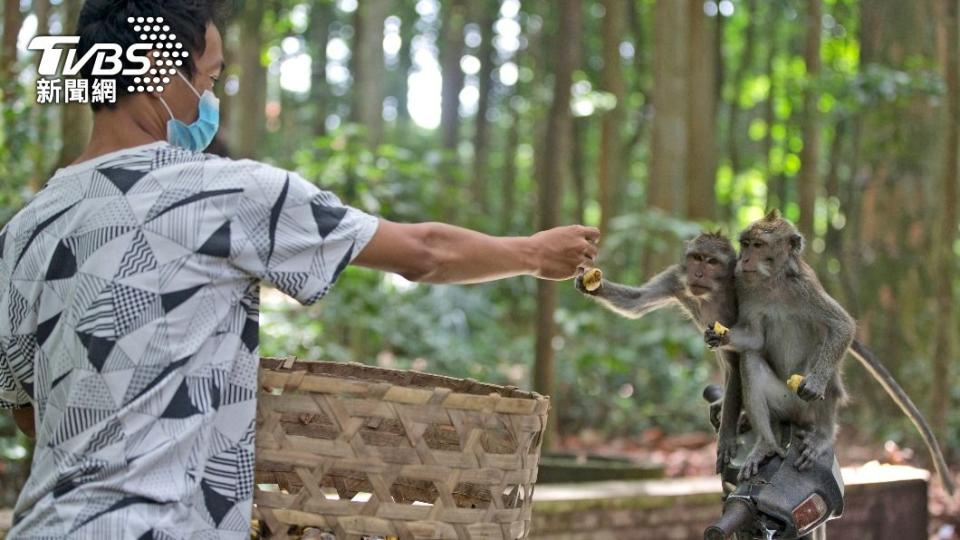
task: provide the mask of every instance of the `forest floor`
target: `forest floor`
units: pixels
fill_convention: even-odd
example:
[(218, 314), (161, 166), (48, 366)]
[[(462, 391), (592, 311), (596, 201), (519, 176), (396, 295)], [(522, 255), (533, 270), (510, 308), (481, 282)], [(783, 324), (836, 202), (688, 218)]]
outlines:
[[(637, 463), (657, 464), (663, 466), (665, 476), (669, 478), (713, 475), (715, 470), (716, 451), (715, 436), (712, 432), (697, 432), (675, 435), (668, 435), (655, 428), (644, 432), (638, 437), (605, 440), (600, 434), (587, 430), (576, 436), (564, 437), (562, 450), (566, 452), (588, 452), (592, 454), (626, 457)], [(878, 444), (856, 434), (845, 428), (840, 435), (837, 447), (839, 461), (845, 467), (853, 467), (872, 462), (884, 464), (906, 465), (932, 470), (924, 447), (912, 448), (901, 448), (891, 441), (884, 444)], [(938, 479), (932, 474), (929, 495), (929, 540), (960, 540), (960, 496), (951, 498), (946, 492)], [(950, 468), (959, 484), (960, 476), (955, 473), (960, 469), (959, 463), (951, 463)]]

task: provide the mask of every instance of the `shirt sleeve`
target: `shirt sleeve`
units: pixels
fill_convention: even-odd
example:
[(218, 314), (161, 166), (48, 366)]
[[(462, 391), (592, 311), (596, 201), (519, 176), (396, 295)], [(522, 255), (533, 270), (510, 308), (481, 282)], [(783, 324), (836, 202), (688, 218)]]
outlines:
[(24, 387), (25, 376), (32, 381), (32, 358), (22, 357), (12, 363), (5, 345), (0, 345), (0, 409), (14, 409), (32, 406), (32, 401), (29, 394)]
[(379, 222), (378, 218), (344, 204), (332, 193), (321, 190), (295, 173), (252, 161), (241, 161), (238, 166), (252, 168), (255, 174), (243, 174), (246, 178), (230, 232), (230, 262), (236, 267), (278, 289), (304, 304), (311, 304), (323, 297), (347, 265), (359, 254), (375, 233)]

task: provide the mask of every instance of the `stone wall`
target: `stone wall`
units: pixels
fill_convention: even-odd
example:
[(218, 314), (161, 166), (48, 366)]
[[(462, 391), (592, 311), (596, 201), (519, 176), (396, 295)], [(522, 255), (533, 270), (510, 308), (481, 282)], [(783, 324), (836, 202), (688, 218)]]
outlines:
[[(721, 493), (718, 478), (711, 477), (667, 480), (540, 485), (535, 488), (532, 538), (546, 540), (698, 540), (703, 538), (703, 530), (721, 514)], [(844, 516), (828, 524), (828, 539), (889, 540), (922, 540), (927, 538), (927, 493), (929, 473), (917, 468), (887, 466), (868, 466), (861, 468), (843, 470), (846, 491)]]

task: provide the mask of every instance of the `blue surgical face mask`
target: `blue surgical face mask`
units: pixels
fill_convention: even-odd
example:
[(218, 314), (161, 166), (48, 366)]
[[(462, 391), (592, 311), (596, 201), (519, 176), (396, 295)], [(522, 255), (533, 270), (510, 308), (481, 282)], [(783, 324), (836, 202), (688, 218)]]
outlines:
[(171, 110), (161, 96), (160, 99), (171, 117), (167, 124), (167, 140), (170, 144), (194, 151), (201, 151), (207, 148), (212, 141), (219, 128), (219, 100), (210, 90), (206, 90), (201, 96), (192, 85), (178, 70), (177, 73), (198, 97), (198, 116), (196, 121), (189, 125), (175, 118)]

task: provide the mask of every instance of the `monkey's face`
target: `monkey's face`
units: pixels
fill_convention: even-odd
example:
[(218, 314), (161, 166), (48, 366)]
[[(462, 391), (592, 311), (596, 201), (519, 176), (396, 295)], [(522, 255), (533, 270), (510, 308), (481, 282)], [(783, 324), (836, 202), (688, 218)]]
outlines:
[(716, 235), (704, 234), (691, 241), (688, 245), (682, 265), (685, 271), (685, 283), (687, 291), (694, 296), (703, 296), (717, 291), (728, 284), (731, 276), (731, 268), (734, 256), (732, 247), (727, 239)]
[(736, 267), (736, 276), (747, 281), (764, 280), (784, 274), (786, 269), (790, 266), (792, 257), (798, 256), (803, 244), (802, 237), (789, 221), (778, 217), (774, 220), (766, 219), (754, 223), (740, 234), (740, 251)]

